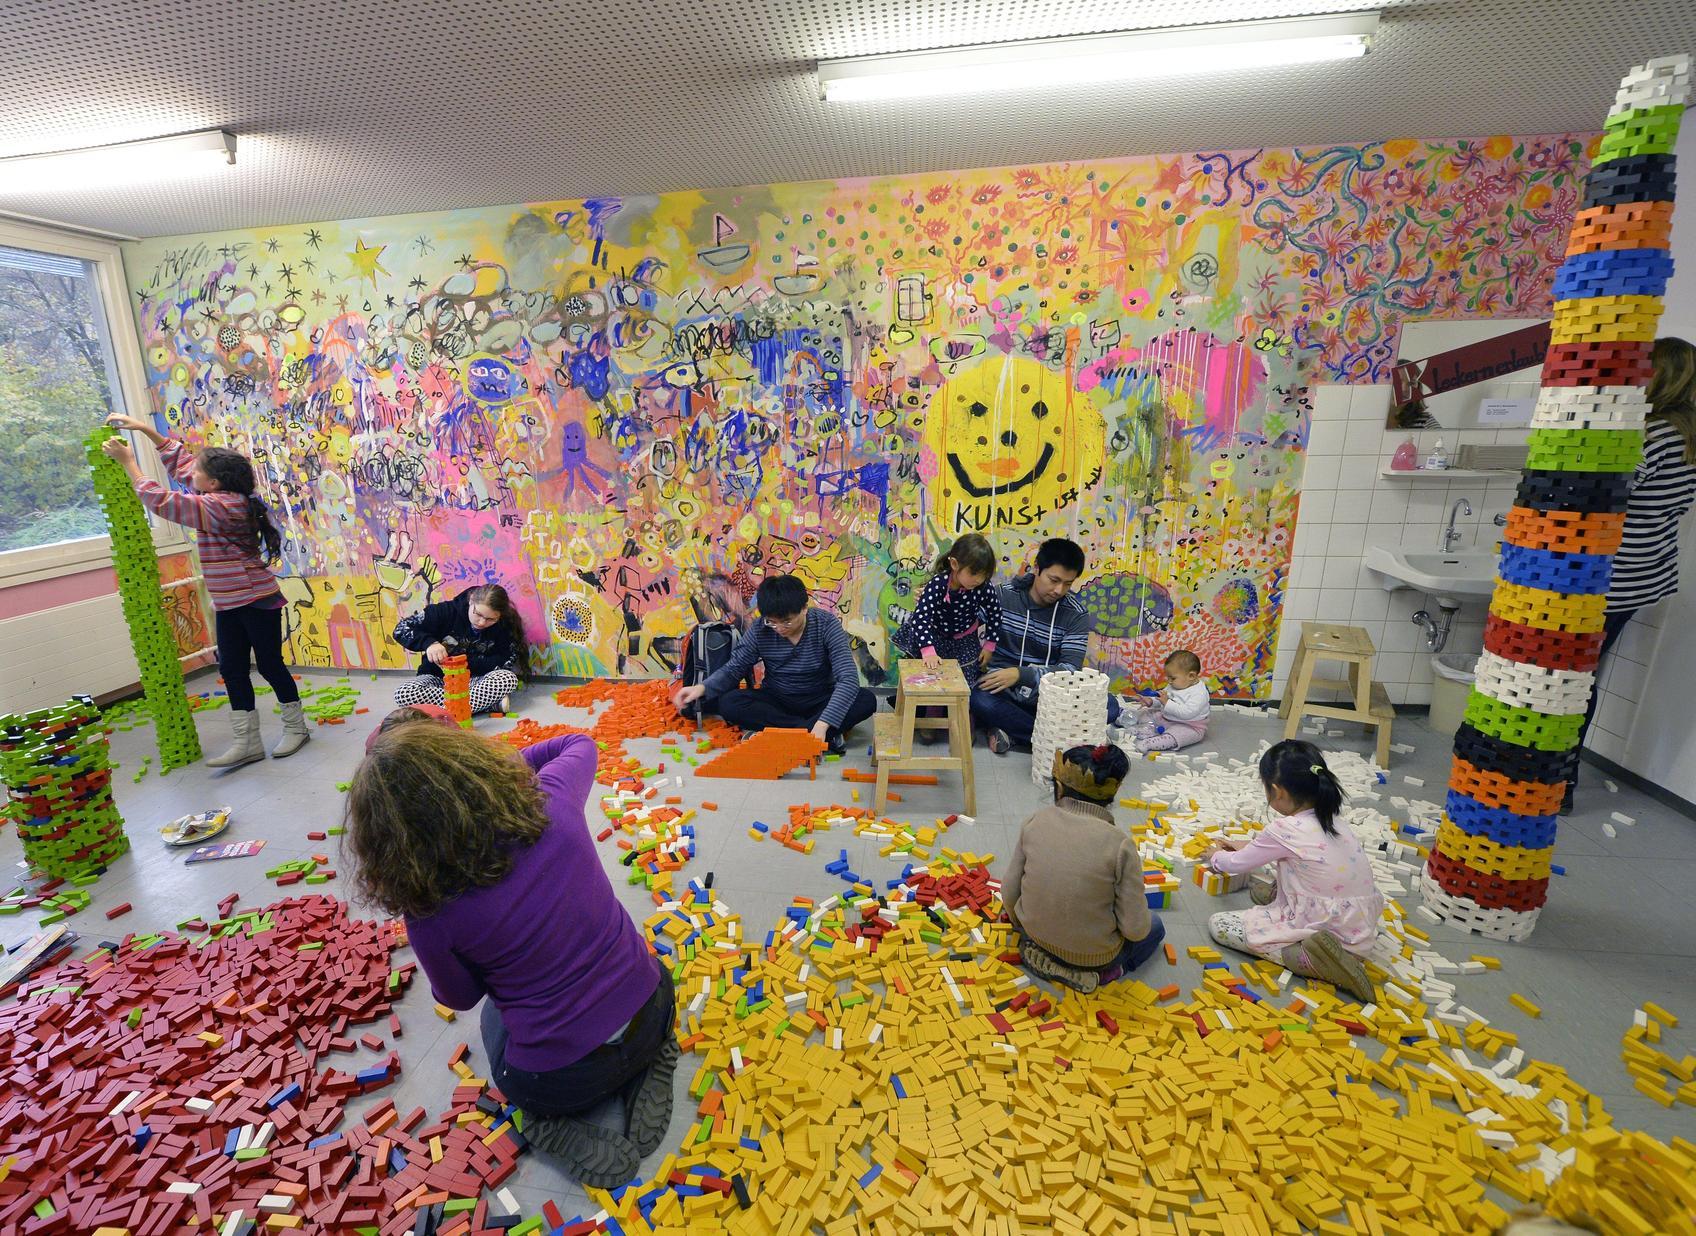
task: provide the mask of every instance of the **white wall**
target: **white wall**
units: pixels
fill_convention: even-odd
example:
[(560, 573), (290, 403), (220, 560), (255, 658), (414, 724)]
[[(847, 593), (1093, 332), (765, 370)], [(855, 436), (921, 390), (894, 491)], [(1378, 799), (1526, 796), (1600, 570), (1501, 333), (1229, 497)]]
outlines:
[[(1696, 801), (1696, 629), (1696, 519), (1687, 519), (1681, 545), (1681, 591), (1628, 625), (1601, 676), (1602, 695), (1587, 745), (1599, 754), (1686, 799)], [(1675, 207), (1672, 249), (1678, 267), (1667, 292), (1660, 332), (1696, 342), (1696, 185), (1691, 178), (1696, 169), (1696, 111), (1686, 111), (1677, 151), (1678, 164), (1685, 171), (1683, 196)]]
[[(1373, 670), (1395, 704), (1429, 704), (1433, 671), (1423, 632), (1409, 619), (1421, 607), (1440, 620), (1435, 598), (1412, 590), (1387, 591), (1361, 563), (1368, 545), (1385, 545), (1429, 551), (1438, 549), (1450, 509), (1460, 497), (1469, 500), (1473, 513), (1455, 520), (1462, 535), (1455, 550), (1495, 550), (1501, 535), (1492, 518), (1509, 510), (1517, 487), (1517, 473), (1494, 479), (1392, 480), (1381, 477), (1398, 445), (1409, 436), (1406, 430), (1386, 430), (1390, 386), (1319, 385), (1313, 388), (1314, 424), (1309, 438), (1289, 584), (1285, 598), (1273, 694), (1282, 696), (1303, 620), (1348, 623), (1365, 629), (1379, 651)], [(1526, 429), (1424, 431), (1413, 435), (1424, 457), (1440, 436), (1451, 456), (1466, 444), (1525, 443)], [(1453, 627), (1444, 652), (1480, 652), (1488, 597), (1468, 598)]]

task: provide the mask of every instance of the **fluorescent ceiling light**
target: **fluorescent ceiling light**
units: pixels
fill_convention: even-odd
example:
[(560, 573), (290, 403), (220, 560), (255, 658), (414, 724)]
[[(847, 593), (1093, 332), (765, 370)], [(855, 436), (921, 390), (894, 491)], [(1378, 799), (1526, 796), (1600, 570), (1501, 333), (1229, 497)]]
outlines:
[(834, 102), (946, 96), (1047, 88), (1106, 82), (1135, 82), (1173, 76), (1227, 72), (1361, 57), (1369, 51), (1380, 21), (1377, 12), (1305, 17), (1033, 40), (939, 50), (819, 61), (816, 67), (821, 99)]
[(236, 134), (223, 130), (208, 130), (160, 138), (0, 159), (0, 193), (48, 193), (202, 175), (220, 166), (233, 166), (236, 161)]

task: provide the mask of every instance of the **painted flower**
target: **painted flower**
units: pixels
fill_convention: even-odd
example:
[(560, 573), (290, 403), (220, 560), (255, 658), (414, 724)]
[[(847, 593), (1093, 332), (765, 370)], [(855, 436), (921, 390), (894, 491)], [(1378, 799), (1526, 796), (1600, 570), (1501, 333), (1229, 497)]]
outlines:
[(1548, 204), (1551, 197), (1551, 188), (1546, 184), (1536, 184), (1526, 193), (1523, 204), (1528, 209), (1540, 209)]
[(1383, 143), (1383, 150), (1388, 158), (1397, 160), (1404, 159), (1417, 148), (1418, 142), (1411, 139), (1393, 139)]
[(1483, 151), (1489, 158), (1500, 159), (1507, 157), (1514, 148), (1514, 141), (1512, 137), (1505, 135), (1498, 135), (1490, 138), (1483, 144)]

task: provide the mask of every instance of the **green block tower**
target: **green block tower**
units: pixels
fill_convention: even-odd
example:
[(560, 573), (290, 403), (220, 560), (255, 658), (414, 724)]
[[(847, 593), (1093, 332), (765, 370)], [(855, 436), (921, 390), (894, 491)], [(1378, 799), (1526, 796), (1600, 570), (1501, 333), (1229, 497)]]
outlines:
[(107, 519), (122, 609), (129, 628), (148, 711), (153, 717), (162, 773), (200, 761), (202, 754), (186, 692), (175, 640), (166, 617), (158, 563), (146, 514), (121, 464), (103, 454), (99, 446), (118, 432), (105, 426), (96, 429), (84, 442), (92, 469), (95, 491)]
[(2, 814), (16, 826), (27, 861), (43, 875), (84, 883), (97, 876), (130, 846), (112, 796), (108, 738), (100, 712), (90, 697), (79, 695), (64, 705), (0, 718), (0, 773), (10, 793)]

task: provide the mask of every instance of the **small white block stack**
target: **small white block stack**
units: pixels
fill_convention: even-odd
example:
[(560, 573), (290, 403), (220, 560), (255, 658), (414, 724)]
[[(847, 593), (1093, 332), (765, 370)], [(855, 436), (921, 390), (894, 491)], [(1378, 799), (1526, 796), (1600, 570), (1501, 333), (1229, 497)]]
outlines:
[(1109, 678), (1098, 671), (1086, 669), (1079, 671), (1058, 671), (1047, 674), (1042, 679), (1032, 739), (1032, 780), (1038, 784), (1050, 784), (1054, 754), (1080, 744), (1099, 745), (1106, 741)]

